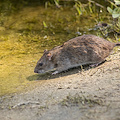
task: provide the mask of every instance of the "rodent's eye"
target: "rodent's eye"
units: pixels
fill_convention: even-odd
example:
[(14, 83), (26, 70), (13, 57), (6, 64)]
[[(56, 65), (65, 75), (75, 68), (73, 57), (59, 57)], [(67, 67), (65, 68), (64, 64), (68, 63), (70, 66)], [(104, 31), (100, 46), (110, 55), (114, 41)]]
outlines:
[(39, 63), (39, 66), (42, 66), (43, 64), (44, 63)]

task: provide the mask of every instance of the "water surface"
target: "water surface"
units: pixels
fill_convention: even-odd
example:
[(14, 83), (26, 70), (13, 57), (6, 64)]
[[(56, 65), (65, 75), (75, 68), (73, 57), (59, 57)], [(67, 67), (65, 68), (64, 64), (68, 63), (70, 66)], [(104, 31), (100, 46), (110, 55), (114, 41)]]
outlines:
[(104, 11), (104, 13), (99, 11), (99, 13), (95, 12), (91, 13), (88, 10), (88, 13), (84, 13), (83, 15), (79, 16), (76, 10), (73, 6), (66, 6), (59, 9), (54, 6), (55, 7), (49, 7), (45, 8), (44, 6), (37, 6), (35, 7), (29, 6), (20, 10), (16, 13), (10, 15), (3, 18), (4, 23), (5, 24), (0, 26), (0, 95), (4, 95), (8, 94), (22, 91), (27, 90), (33, 86), (38, 82), (41, 82), (39, 81), (33, 81), (35, 80), (29, 81), (28, 77), (34, 75), (36, 80), (37, 75), (34, 72), (34, 68), (38, 59), (42, 56), (44, 49), (50, 49), (58, 45), (62, 44), (66, 41), (74, 37), (84, 34), (92, 33), (93, 34), (98, 34), (93, 28), (99, 21), (108, 21), (108, 17)]

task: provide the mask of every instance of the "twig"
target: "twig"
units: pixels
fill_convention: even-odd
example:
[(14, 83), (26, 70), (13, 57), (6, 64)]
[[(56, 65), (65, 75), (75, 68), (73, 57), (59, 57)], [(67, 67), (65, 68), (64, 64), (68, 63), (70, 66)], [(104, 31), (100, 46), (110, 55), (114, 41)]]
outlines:
[(87, 0), (92, 3), (93, 3), (97, 6), (99, 6), (99, 7), (103, 8), (105, 7), (96, 2), (91, 0)]
[(28, 102), (18, 103), (18, 104), (13, 106), (12, 108), (14, 108), (24, 105), (32, 104), (36, 104), (39, 105), (40, 103), (39, 102), (35, 102), (27, 101)]

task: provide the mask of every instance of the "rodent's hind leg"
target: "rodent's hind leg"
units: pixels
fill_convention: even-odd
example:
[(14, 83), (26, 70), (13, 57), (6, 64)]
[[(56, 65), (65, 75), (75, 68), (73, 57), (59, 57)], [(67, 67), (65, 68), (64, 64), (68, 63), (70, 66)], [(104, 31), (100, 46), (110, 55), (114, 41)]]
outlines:
[(96, 67), (100, 64), (98, 63), (94, 64), (88, 65), (93, 68), (94, 67)]
[(89, 66), (93, 68), (94, 67), (96, 67), (104, 63), (106, 60), (103, 60), (103, 61), (93, 64), (92, 64)]

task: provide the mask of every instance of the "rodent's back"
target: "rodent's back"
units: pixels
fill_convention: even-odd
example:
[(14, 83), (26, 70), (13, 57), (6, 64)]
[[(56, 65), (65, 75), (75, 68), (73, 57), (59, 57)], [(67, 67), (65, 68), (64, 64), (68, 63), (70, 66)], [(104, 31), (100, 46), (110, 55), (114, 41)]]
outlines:
[(82, 35), (84, 36), (77, 37), (70, 40), (64, 43), (63, 48), (61, 50), (61, 54), (64, 54), (61, 56), (69, 58), (69, 60), (70, 60), (72, 64), (77, 63), (78, 63), (78, 61), (83, 64), (86, 64), (91, 62), (92, 63), (98, 62), (101, 61), (107, 57), (110, 53), (115, 45), (115, 44), (108, 41), (102, 38), (98, 37), (94, 35)]
[[(35, 70), (40, 72), (39, 69), (46, 71), (49, 69), (49, 70), (56, 69), (57, 73), (58, 73), (65, 70), (82, 65), (89, 64), (95, 64), (104, 61), (105, 59), (110, 53), (115, 45), (117, 45), (117, 44), (110, 42), (102, 38), (98, 37), (94, 35), (82, 35), (84, 36), (77, 37), (69, 40), (62, 45), (60, 46), (58, 46), (52, 49), (46, 53), (43, 53), (47, 55), (43, 55), (46, 60), (46, 62), (45, 63), (42, 57), (38, 62), (38, 65), (37, 65)], [(39, 68), (39, 63), (40, 63), (43, 62), (44, 67), (40, 66)]]

